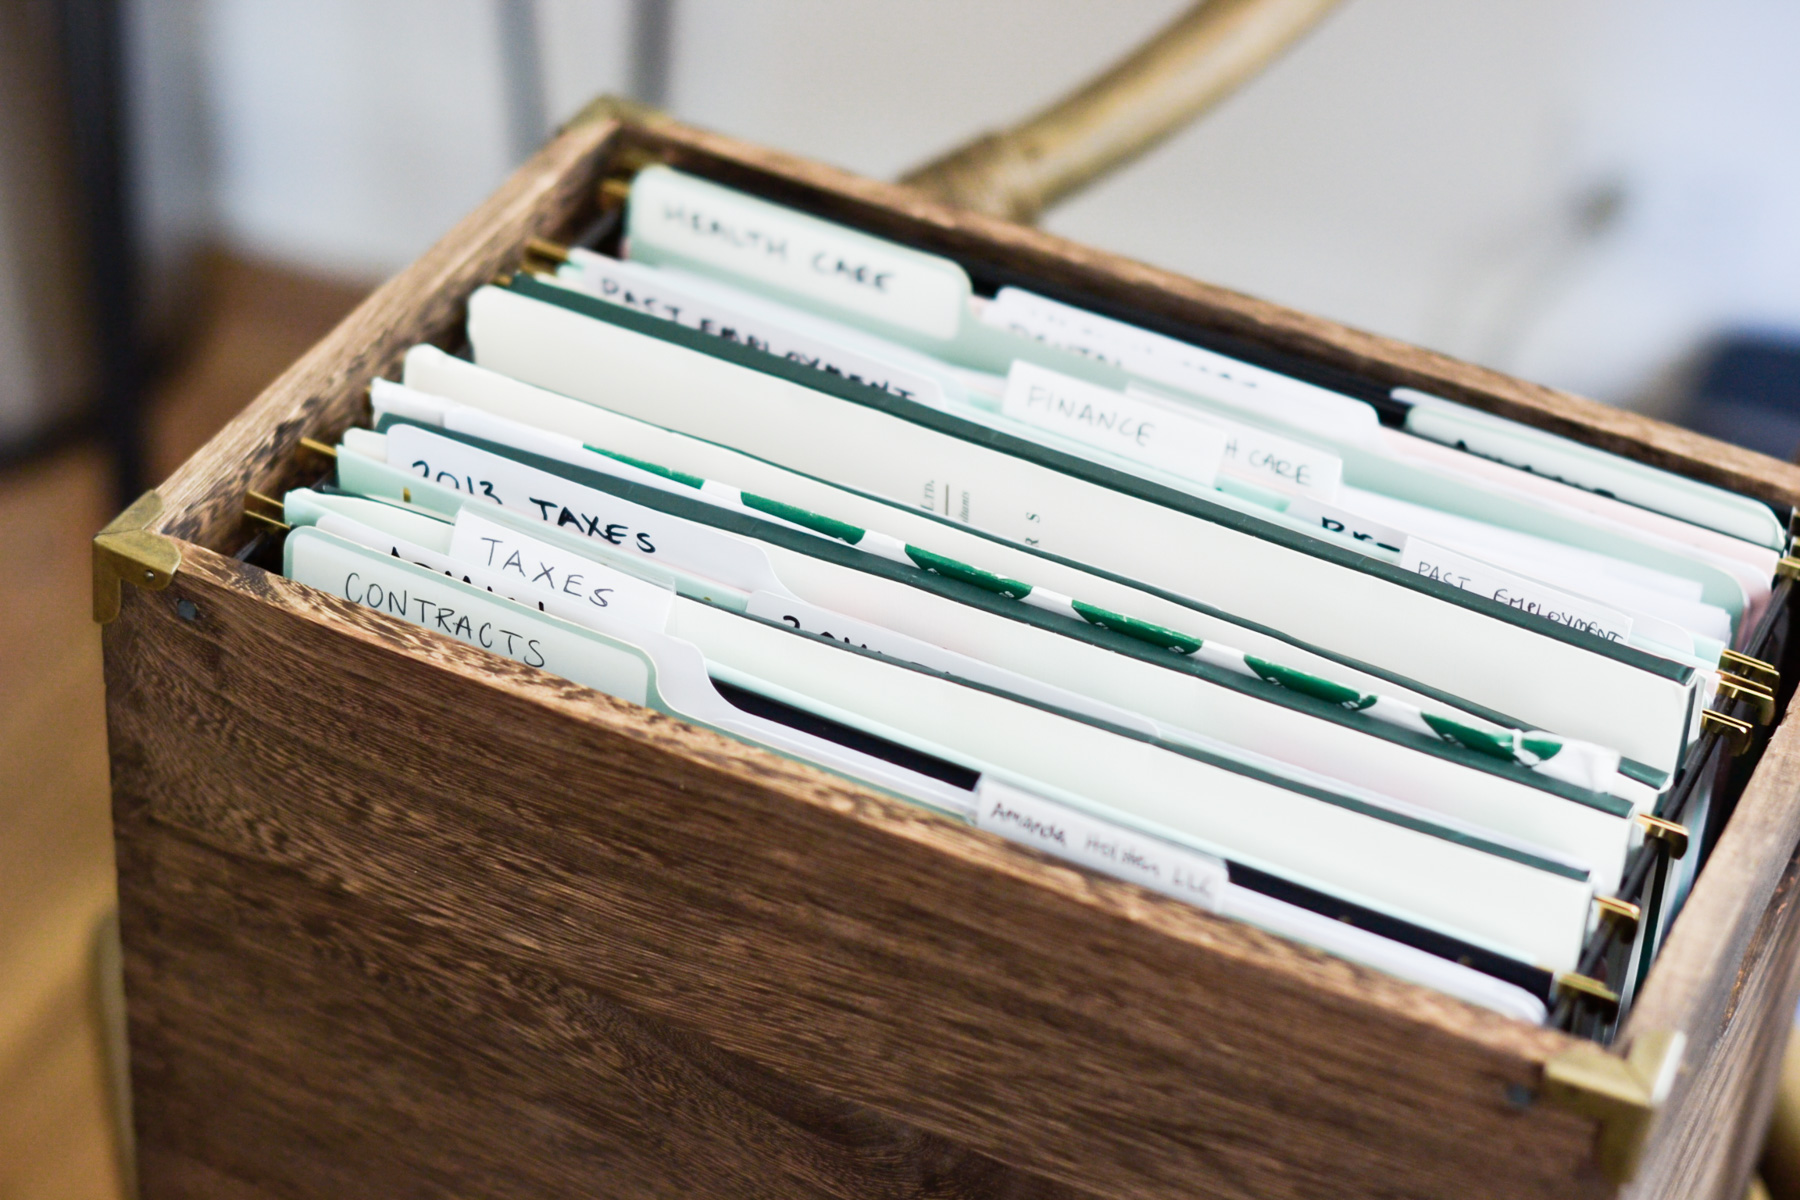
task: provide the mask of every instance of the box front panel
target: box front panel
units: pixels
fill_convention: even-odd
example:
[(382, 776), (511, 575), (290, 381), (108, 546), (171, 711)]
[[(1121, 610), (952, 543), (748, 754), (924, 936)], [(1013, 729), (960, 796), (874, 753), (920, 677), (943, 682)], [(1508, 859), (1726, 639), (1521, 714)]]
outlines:
[[(168, 593), (131, 593), (107, 640), (121, 873), (145, 1164), (166, 1152), (292, 1195), (321, 1195), (365, 1168), (464, 1185), (489, 1178), (513, 1142), (533, 1161), (635, 1161), (643, 1178), (679, 1179), (684, 1162), (720, 1165), (698, 1194), (735, 1194), (773, 1169), (823, 1175), (817, 1194), (862, 1194), (884, 1177), (897, 1194), (932, 1194), (927, 1179), (971, 1179), (965, 1195), (1011, 1195), (1017, 1170), (1097, 1195), (1377, 1195), (1398, 1182), (1414, 1195), (1592, 1195), (1587, 1121), (1507, 1102), (1560, 1036), (1490, 1021), (1484, 1014), (1142, 893), (1047, 864), (1029, 853), (702, 733), (195, 550)], [(580, 1169), (545, 1166), (536, 1195), (574, 1194)], [(760, 1121), (789, 1126), (782, 1138), (748, 1139)]]

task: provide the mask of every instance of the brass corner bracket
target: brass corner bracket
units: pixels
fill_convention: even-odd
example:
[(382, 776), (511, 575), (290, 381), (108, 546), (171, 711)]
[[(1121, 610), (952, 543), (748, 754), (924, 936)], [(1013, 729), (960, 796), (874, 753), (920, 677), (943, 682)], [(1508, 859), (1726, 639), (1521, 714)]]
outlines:
[(1685, 1035), (1679, 1031), (1661, 1030), (1640, 1034), (1623, 1057), (1585, 1041), (1553, 1056), (1544, 1064), (1541, 1097), (1549, 1104), (1599, 1120), (1598, 1162), (1603, 1175), (1615, 1185), (1629, 1181), (1637, 1170), (1651, 1123), (1670, 1092), (1685, 1050)]
[(158, 491), (152, 490), (145, 493), (94, 537), (92, 550), (93, 612), (95, 622), (106, 625), (118, 616), (121, 604), (121, 584), (126, 581), (146, 590), (161, 590), (169, 585), (182, 562), (177, 542), (148, 528), (163, 512), (163, 503)]
[(661, 110), (626, 97), (609, 94), (600, 94), (589, 101), (560, 127), (560, 131), (595, 123), (609, 121), (639, 124), (650, 124), (668, 121), (668, 115)]

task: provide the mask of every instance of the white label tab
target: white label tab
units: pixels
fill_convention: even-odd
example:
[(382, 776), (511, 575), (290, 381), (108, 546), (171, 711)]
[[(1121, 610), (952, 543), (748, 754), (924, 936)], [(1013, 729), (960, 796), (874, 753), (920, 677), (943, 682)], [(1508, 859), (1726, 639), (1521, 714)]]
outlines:
[(660, 631), (666, 629), (674, 598), (672, 589), (635, 577), (538, 539), (529, 537), (465, 508), (456, 519), (449, 551), (454, 560), (486, 569), (529, 594), (544, 592), (557, 594), (597, 619), (620, 621)]
[[(1226, 437), (1219, 473), (1289, 494), (1311, 496), (1328, 503), (1336, 500), (1342, 484), (1342, 459), (1335, 454), (1247, 425), (1204, 413), (1197, 418), (1221, 430)], [(1128, 384), (1125, 394), (1165, 406), (1180, 403)]]
[(1024, 423), (1209, 486), (1214, 483), (1224, 452), (1227, 437), (1218, 429), (1156, 402), (1097, 386), (1021, 360), (1011, 366), (1002, 402), (1002, 414)]
[(766, 554), (758, 546), (729, 534), (587, 487), (418, 426), (393, 425), (386, 437), (387, 465), (489, 503), (622, 550), (650, 557), (747, 591), (777, 587)]
[(895, 244), (659, 166), (642, 170), (633, 181), (628, 212), (629, 252), (634, 259), (702, 264), (710, 273), (751, 279), (782, 292), (800, 295), (833, 310), (847, 310), (940, 342), (956, 337), (971, 293), (967, 277), (956, 263)]
[(1215, 912), (1220, 910), (1229, 881), (1225, 862), (1209, 855), (1153, 839), (1088, 815), (1066, 805), (984, 776), (976, 787), (976, 827), (1096, 871), (1137, 884)]
[(982, 310), (981, 321), (1059, 348), (1107, 362), (1142, 378), (1333, 436), (1361, 441), (1376, 435), (1379, 419), (1370, 404), (1187, 343), (1016, 288), (1006, 287)]
[(1579, 598), (1417, 538), (1408, 537), (1402, 549), (1401, 564), (1404, 569), (1499, 602), (1550, 621), (1615, 642), (1626, 642), (1631, 635), (1633, 622), (1631, 616), (1584, 598)]
[(590, 640), (569, 627), (544, 620), (528, 609), (472, 589), (487, 585), (478, 577), (466, 589), (439, 578), (423, 581), (395, 558), (338, 543), (303, 528), (295, 530), (288, 539), (288, 574), (297, 581), (332, 592), (350, 602), (402, 618), (414, 624), (639, 704), (648, 702), (649, 668), (635, 654)]
[(1402, 552), (1408, 535), (1402, 530), (1339, 507), (1306, 497), (1301, 497), (1291, 502), (1285, 511), (1287, 516), (1333, 533), (1343, 534), (1371, 549), (1385, 550), (1397, 555)]
[(773, 322), (750, 317), (673, 284), (653, 268), (640, 263), (624, 262), (578, 248), (571, 250), (571, 261), (580, 271), (571, 280), (595, 297), (740, 345), (758, 350), (854, 383), (875, 387), (897, 397), (942, 408), (944, 391), (936, 380), (818, 339), (790, 331)]

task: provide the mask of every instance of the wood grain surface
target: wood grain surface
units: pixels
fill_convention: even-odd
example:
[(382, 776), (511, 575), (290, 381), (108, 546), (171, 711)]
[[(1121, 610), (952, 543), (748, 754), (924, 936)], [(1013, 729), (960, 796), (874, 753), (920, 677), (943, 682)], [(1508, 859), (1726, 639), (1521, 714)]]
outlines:
[(1744, 1196), (1758, 1159), (1773, 1106), (1800, 983), (1800, 861), (1792, 860), (1744, 956), (1730, 975), (1732, 987), (1726, 1023), (1705, 1054), (1690, 1055), (1681, 1088), (1664, 1109), (1641, 1174), (1628, 1193), (1632, 1200), (1737, 1200)]
[[(748, 1195), (766, 1178), (772, 1195), (1064, 1194), (1116, 1196), (1593, 1196), (1590, 1122), (1509, 1099), (1568, 1041), (1127, 886), (1072, 870), (948, 820), (189, 546), (182, 573), (166, 593), (131, 592), (107, 637), (109, 715), (145, 1195), (184, 1196), (183, 1171), (214, 1170), (274, 1195), (341, 1195), (359, 1177), (445, 1192), (548, 1196), (670, 1194), (689, 1170), (693, 1194)], [(949, 1177), (987, 1181), (962, 1192), (934, 1190)]]
[(1643, 1030), (1680, 1028), (1703, 1049), (1733, 1013), (1737, 963), (1742, 961), (1769, 911), (1800, 847), (1800, 721), (1795, 721), (1795, 702), (1790, 702), (1727, 826), (1671, 930), (1622, 1033), (1626, 1039)]
[[(1800, 992), (1796, 963), (1800, 950), (1800, 910), (1795, 891), (1796, 856), (1800, 849), (1800, 726), (1791, 703), (1675, 924), (1620, 1034), (1622, 1044), (1647, 1031), (1676, 1028), (1688, 1037), (1687, 1062), (1661, 1118), (1661, 1127), (1646, 1169), (1646, 1195), (1689, 1196), (1741, 1193), (1767, 1124), (1769, 1094)], [(1725, 1173), (1704, 1187), (1697, 1175), (1712, 1171)]]

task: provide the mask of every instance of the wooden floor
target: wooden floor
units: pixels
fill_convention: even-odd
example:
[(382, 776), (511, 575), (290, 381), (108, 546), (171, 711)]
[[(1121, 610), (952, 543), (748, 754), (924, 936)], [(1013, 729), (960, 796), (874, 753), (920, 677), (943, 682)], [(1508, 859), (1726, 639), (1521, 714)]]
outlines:
[[(0, 578), (0, 736), (0, 1200), (97, 1200), (121, 1195), (100, 984), (94, 968), (97, 933), (112, 908), (112, 868), (98, 632), (89, 617), (89, 540), (112, 515), (106, 459), (92, 448), (78, 447), (0, 477), (0, 561), (11, 566)], [(160, 384), (152, 410), (150, 456), (153, 477), (161, 478), (354, 305), (364, 289), (323, 282), (264, 265), (218, 256), (205, 265), (204, 303), (189, 351), (172, 377)]]

